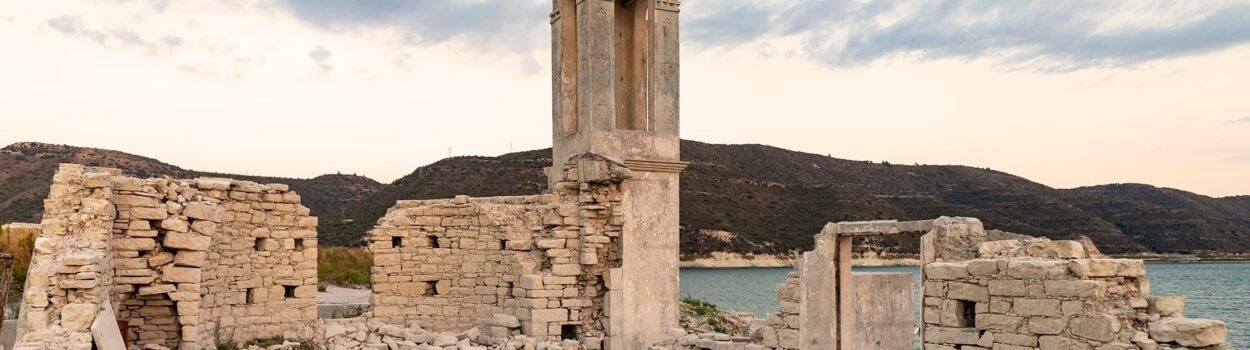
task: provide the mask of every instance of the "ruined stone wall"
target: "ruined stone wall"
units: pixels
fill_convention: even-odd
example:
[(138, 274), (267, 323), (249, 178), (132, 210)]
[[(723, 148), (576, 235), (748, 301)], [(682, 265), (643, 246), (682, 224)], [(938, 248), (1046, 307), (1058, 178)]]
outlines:
[(221, 179), (200, 179), (197, 185), (206, 196), (220, 201), (224, 212), (208, 253), (208, 262), (203, 271), (203, 283), (200, 290), (204, 298), (200, 308), (199, 341), (202, 346), (212, 346), (220, 342), (241, 342), (253, 339), (277, 336), (303, 328), (317, 319), (316, 306), (317, 278), (317, 218), (309, 215), (309, 209), (301, 205), (299, 195), (282, 184), (259, 184), (251, 182)]
[(162, 179), (140, 179), (113, 175), (113, 204), (119, 213), (112, 225), (111, 253), (114, 261), (113, 307), (118, 318), (130, 322), (125, 332), (140, 345), (153, 344), (169, 347), (177, 347), (184, 343), (192, 344), (197, 340), (198, 312), (200, 305), (201, 269), (206, 263), (206, 252), (221, 220), (222, 212), (217, 200), (206, 197), (197, 190), (194, 181)]
[(1151, 297), (1142, 260), (1126, 259), (1089, 258), (1083, 245), (1079, 242), (1036, 239), (985, 242), (979, 244), (979, 256), (971, 260), (936, 262), (925, 265), (923, 324), (925, 349), (1153, 349), (1158, 346), (1220, 349), (1226, 337), (1226, 327), (1219, 321), (1185, 319), (1175, 308), (1176, 298)]
[(117, 213), (111, 203), (113, 195), (110, 177), (117, 174), (116, 170), (91, 168), (74, 165), (62, 165), (55, 176), (45, 204), (45, 212), (41, 227), (41, 234), (37, 237), (23, 297), (15, 349), (34, 349), (45, 348), (90, 350), (92, 346), (90, 327), (101, 307), (110, 301), (112, 258), (108, 251), (113, 223)]
[(796, 271), (791, 271), (788, 275), (786, 281), (777, 285), (775, 291), (780, 307), (778, 312), (766, 315), (765, 326), (757, 328), (753, 337), (758, 339), (761, 345), (776, 349), (800, 349), (799, 337), (801, 316), (800, 297), (800, 274)]
[(446, 200), (399, 201), (368, 235), (370, 249), (374, 253), (372, 319), (403, 325), (415, 322), (433, 331), (464, 331), (478, 326), (495, 338), (505, 339), (512, 330), (493, 321), (497, 314), (518, 319), (520, 333), (540, 339), (574, 336), (588, 346), (600, 348), (611, 318), (607, 311), (615, 268), (619, 267), (620, 255), (617, 241), (621, 231), (619, 173), (612, 173), (606, 160), (594, 159), (566, 166), (566, 181), (558, 182), (553, 194), (518, 197), (472, 198), (463, 196)]
[(46, 206), (23, 306), (25, 315), (30, 315), (19, 331), (32, 347), (91, 348), (91, 339), (85, 328), (105, 306), (112, 309), (117, 319), (129, 321), (125, 331), (134, 344), (193, 349), (214, 347), (219, 340), (244, 341), (299, 329), (316, 318), (316, 219), (308, 216), (308, 209), (299, 205), (299, 197), (282, 185), (261, 185), (249, 182), (208, 178), (190, 180), (140, 179), (122, 176), (120, 171), (65, 164), (58, 170)]

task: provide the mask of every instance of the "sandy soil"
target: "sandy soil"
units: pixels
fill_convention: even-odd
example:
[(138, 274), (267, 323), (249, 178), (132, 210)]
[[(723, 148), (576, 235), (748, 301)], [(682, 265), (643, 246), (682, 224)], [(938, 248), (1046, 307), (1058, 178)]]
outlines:
[(330, 285), (325, 292), (318, 292), (317, 299), (318, 304), (370, 304), (371, 289), (363, 289), (347, 288)]

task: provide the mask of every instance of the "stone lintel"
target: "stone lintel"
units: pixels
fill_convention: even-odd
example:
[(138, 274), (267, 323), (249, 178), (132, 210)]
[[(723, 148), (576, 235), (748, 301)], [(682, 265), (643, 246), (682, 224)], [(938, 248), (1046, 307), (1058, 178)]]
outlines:
[(836, 223), (828, 223), (822, 231), (822, 234), (828, 234), (842, 236), (862, 236), (885, 235), (916, 233), (926, 233), (933, 230), (933, 220), (909, 221), (901, 222), (894, 220), (879, 220), (876, 221), (842, 222)]

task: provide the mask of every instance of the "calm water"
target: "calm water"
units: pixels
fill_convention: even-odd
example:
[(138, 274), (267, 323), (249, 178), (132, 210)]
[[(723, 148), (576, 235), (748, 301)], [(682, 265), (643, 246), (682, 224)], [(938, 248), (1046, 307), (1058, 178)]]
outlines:
[[(1250, 263), (1187, 263), (1181, 264), (1149, 263), (1147, 271), (1154, 295), (1185, 295), (1187, 299), (1185, 313), (1187, 317), (1219, 319), (1228, 322), (1231, 346), (1240, 349), (1250, 349)], [(778, 309), (773, 287), (784, 280), (791, 268), (743, 268), (739, 269), (681, 269), (681, 290), (683, 295), (704, 299), (725, 308), (756, 313), (760, 317)], [(913, 273), (919, 286), (918, 267), (856, 267), (854, 271), (873, 272), (900, 272)]]

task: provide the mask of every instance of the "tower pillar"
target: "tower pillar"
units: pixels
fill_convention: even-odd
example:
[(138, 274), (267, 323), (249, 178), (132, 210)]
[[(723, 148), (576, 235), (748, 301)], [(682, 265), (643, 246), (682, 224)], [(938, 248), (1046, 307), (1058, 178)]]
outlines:
[(621, 266), (612, 270), (613, 287), (608, 296), (608, 346), (610, 350), (641, 349), (660, 341), (668, 329), (679, 325), (679, 174), (687, 164), (680, 161), (679, 116), (679, 0), (554, 0), (551, 18), (553, 47), (553, 166), (549, 172), (555, 180), (564, 163), (577, 154), (592, 153), (618, 160), (631, 169), (633, 177), (621, 183), (624, 222), (620, 240)]

